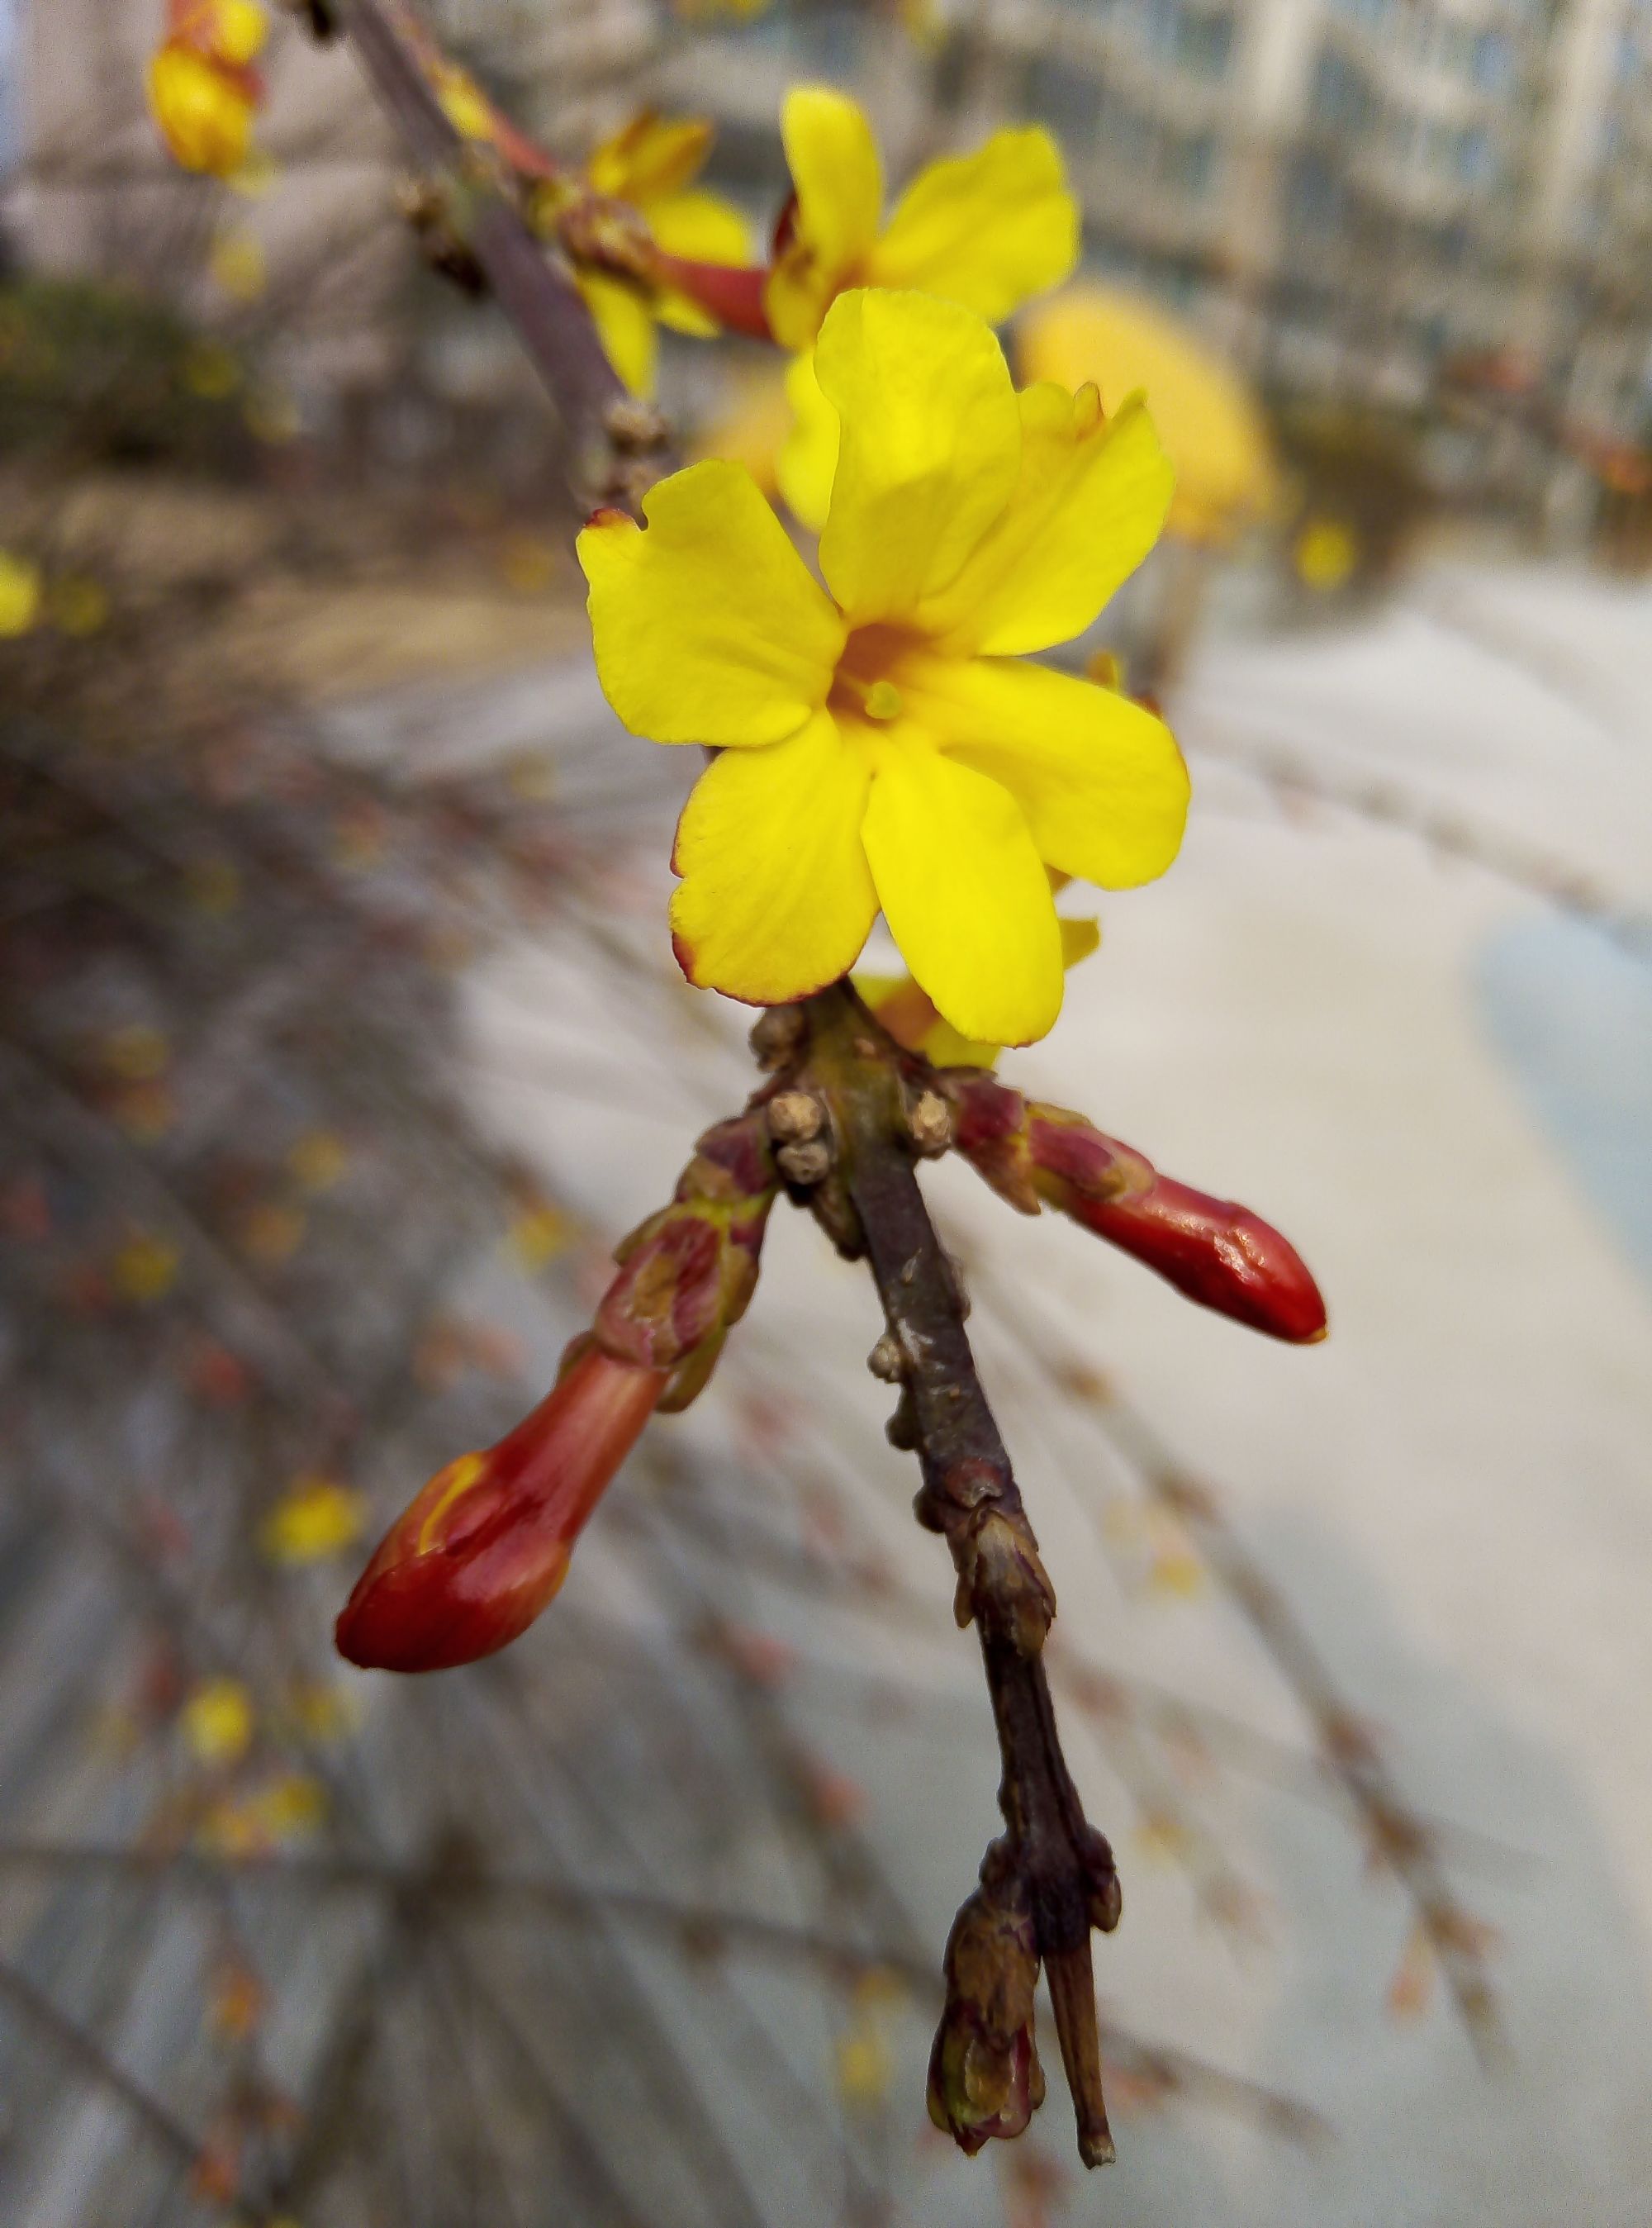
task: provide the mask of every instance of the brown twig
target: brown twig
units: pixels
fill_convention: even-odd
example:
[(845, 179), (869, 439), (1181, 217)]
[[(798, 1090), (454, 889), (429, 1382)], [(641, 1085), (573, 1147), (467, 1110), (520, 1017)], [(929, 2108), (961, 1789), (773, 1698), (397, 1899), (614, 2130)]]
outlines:
[(571, 478), (582, 498), (634, 509), (651, 481), (670, 467), (663, 419), (630, 394), (607, 358), (570, 272), (535, 238), (494, 166), (463, 138), (446, 114), (421, 65), (422, 39), (411, 34), (402, 11), (387, 0), (329, 0), (330, 15), (355, 56), (423, 175), (439, 195), (441, 211), (509, 322), (555, 404), (569, 435)]
[(931, 1140), (925, 1071), (880, 1028), (851, 989), (841, 983), (759, 1024), (759, 1041), (776, 1047), (792, 1031), (795, 1053), (769, 1104), (777, 1129), (806, 1132), (814, 1125), (796, 1106), (818, 1098), (829, 1111), (830, 1139), (798, 1136), (780, 1154), (816, 1151), (819, 1159), (792, 1163), (805, 1185), (818, 1169), (810, 1203), (842, 1252), (868, 1258), (889, 1328), (874, 1367), (901, 1386), (891, 1437), (919, 1455), (924, 1482), (916, 1506), (920, 1522), (946, 1538), (957, 1576), (957, 1617), (976, 1626), (1003, 1765), (1000, 1796), (1008, 1841), (989, 1855), (994, 1897), (1010, 1892), (1027, 1908), (1034, 1952), (1046, 1969), (1085, 2163), (1094, 2166), (1114, 2157), (1102, 2090), (1090, 1945), (1092, 1926), (1111, 1930), (1120, 1916), (1119, 1890), (1108, 1842), (1088, 1822), (1062, 1752), (1041, 1653), (1055, 1605), (1008, 1458), (974, 1364), (957, 1277), (938, 1239), (917, 1182), (913, 1158)]

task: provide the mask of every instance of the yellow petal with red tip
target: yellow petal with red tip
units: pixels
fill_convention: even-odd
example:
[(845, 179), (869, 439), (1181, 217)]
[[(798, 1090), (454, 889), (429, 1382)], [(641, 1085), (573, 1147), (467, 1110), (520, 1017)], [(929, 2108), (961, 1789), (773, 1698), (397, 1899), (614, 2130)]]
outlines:
[(862, 835), (877, 893), (892, 932), (913, 975), (944, 1017), (965, 1037), (996, 1043), (1024, 1043), (1047, 1034), (1061, 1008), (1063, 980), (1060, 935), (1044, 868), (1018, 804), (998, 782), (898, 732), (880, 752)]
[(840, 420), (839, 454), (820, 551), (821, 570), (852, 626), (902, 618), (951, 582), (1009, 498), (1020, 472), (1021, 425), (1009, 371), (996, 338), (977, 317), (959, 306), (919, 294), (856, 290), (840, 297), (827, 317), (815, 355), (815, 375)]
[(1174, 859), (1183, 834), (1189, 791), (1186, 766), (1164, 722), (1127, 697), (1021, 659), (948, 659), (926, 656), (910, 659), (900, 669), (901, 694), (914, 719), (942, 744), (951, 759), (989, 777), (1015, 798), (1042, 859), (1060, 869), (1112, 889), (1134, 887), (1162, 874)]
[(812, 343), (833, 295), (859, 277), (876, 237), (883, 197), (882, 165), (868, 119), (853, 99), (829, 86), (808, 86), (792, 89), (782, 107), (782, 138), (797, 201), (790, 240), (777, 257), (765, 298), (770, 323), (780, 345), (798, 349)]
[(974, 154), (936, 162), (922, 171), (904, 195), (866, 265), (867, 280), (880, 286), (916, 289), (964, 304), (994, 324), (1002, 322), (1021, 302), (1068, 277), (1078, 258), (1079, 210), (1067, 185), (1060, 151), (1047, 131), (1035, 128), (1000, 131)]
[(1173, 493), (1174, 476), (1142, 399), (1133, 395), (1111, 419), (1103, 419), (1093, 387), (1076, 396), (1045, 383), (1020, 395), (1022, 441), (1020, 476), (1009, 503), (951, 585), (919, 614), (926, 630), (957, 647), (1003, 655), (1044, 649), (1083, 632), (1150, 549), (1162, 528)]
[(823, 710), (797, 735), (763, 750), (725, 753), (707, 768), (690, 797), (678, 827), (673, 864), (684, 878), (671, 903), (671, 920), (679, 961), (691, 981), (754, 1003), (780, 1002), (808, 993), (837, 979), (856, 958), (876, 915), (877, 900), (860, 837), (869, 778), (866, 753), (846, 744), (831, 714)]
[(591, 589), (588, 600), (599, 676), (609, 702), (627, 727), (657, 742), (738, 746), (768, 745), (796, 733), (823, 702), (844, 638), (844, 627), (746, 471), (714, 459), (689, 467), (658, 484), (644, 501), (646, 532), (621, 513), (604, 512), (579, 535), (578, 553)]

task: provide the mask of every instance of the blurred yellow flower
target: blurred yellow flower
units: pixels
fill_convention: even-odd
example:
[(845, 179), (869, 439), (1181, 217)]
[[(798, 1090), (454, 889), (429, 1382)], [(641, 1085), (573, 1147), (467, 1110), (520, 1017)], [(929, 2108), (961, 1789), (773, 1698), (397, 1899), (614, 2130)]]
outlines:
[(674, 945), (688, 979), (756, 1004), (791, 1001), (836, 979), (852, 965), (880, 906), (912, 974), (955, 1029), (983, 1043), (1026, 1043), (1049, 1030), (1062, 1003), (1063, 944), (1046, 866), (1114, 888), (1162, 874), (1179, 848), (1188, 799), (1187, 771), (1167, 727), (1129, 698), (1024, 659), (1083, 630), (1154, 543), (1170, 498), (1171, 474), (1139, 398), (1104, 419), (1095, 390), (1015, 389), (997, 339), (976, 313), (925, 295), (861, 290), (841, 298), (826, 317), (814, 364), (838, 426), (817, 585), (747, 472), (720, 460), (694, 465), (657, 485), (645, 500), (646, 532), (620, 512), (600, 512), (580, 536), (599, 672), (608, 701), (631, 731), (660, 742), (718, 746), (680, 819), (675, 851)]
[(1297, 535), (1292, 554), (1294, 569), (1303, 586), (1316, 593), (1331, 593), (1345, 586), (1357, 568), (1361, 554), (1359, 540), (1353, 529), (1341, 519), (1314, 516), (1304, 522)]
[(180, 364), (180, 375), (188, 391), (204, 400), (219, 401), (233, 393), (240, 382), (243, 369), (234, 353), (221, 343), (203, 340), (192, 343), (184, 353)]
[(149, 94), (152, 112), (174, 159), (185, 170), (227, 177), (242, 166), (248, 155), (257, 98), (239, 73), (226, 70), (191, 47), (168, 42), (153, 56), (149, 68)]
[(1236, 368), (1198, 334), (1155, 304), (1111, 289), (1077, 284), (1030, 312), (1016, 329), (1016, 362), (1020, 376), (1074, 386), (1092, 380), (1110, 407), (1134, 391), (1143, 394), (1175, 472), (1175, 492), (1167, 530), (1191, 541), (1220, 544), (1269, 511), (1278, 498), (1277, 472), (1262, 409)]
[(16, 638), (30, 631), (39, 617), (42, 602), (42, 581), (38, 568), (31, 562), (0, 549), (0, 639)]
[[(752, 245), (748, 226), (738, 210), (718, 196), (691, 186), (709, 155), (714, 127), (701, 118), (668, 119), (644, 112), (594, 150), (585, 168), (586, 183), (597, 194), (630, 205), (642, 216), (656, 245), (666, 253), (699, 263), (736, 267), (750, 261)], [(687, 296), (669, 287), (647, 288), (616, 275), (584, 268), (575, 277), (614, 368), (634, 392), (646, 396), (653, 392), (657, 368), (657, 324), (700, 337), (713, 336), (720, 330), (715, 319)]]
[(295, 1568), (330, 1558), (355, 1544), (365, 1528), (367, 1516), (365, 1499), (358, 1491), (327, 1476), (308, 1474), (298, 1476), (266, 1515), (259, 1532), (259, 1546), (269, 1561)]
[(469, 73), (458, 64), (444, 61), (432, 69), (430, 79), (439, 102), (451, 125), (462, 137), (485, 143), (494, 141), (496, 118), (490, 101)]
[(68, 574), (54, 582), (48, 593), (48, 611), (52, 622), (61, 632), (74, 637), (85, 637), (99, 631), (109, 617), (110, 601), (107, 592), (99, 581), (86, 575)]
[(250, 231), (240, 229), (219, 234), (213, 241), (208, 258), (208, 270), (215, 283), (234, 300), (250, 303), (263, 294), (267, 284), (267, 259), (261, 240)]
[(514, 1218), (509, 1232), (511, 1245), (522, 1266), (531, 1271), (543, 1267), (567, 1250), (575, 1236), (574, 1226), (563, 1212), (548, 1202), (539, 1202), (525, 1207)]
[(169, 1242), (150, 1232), (136, 1232), (117, 1251), (112, 1264), (112, 1281), (123, 1297), (142, 1303), (163, 1298), (176, 1283), (181, 1264), (178, 1250)]
[(241, 1682), (227, 1677), (215, 1677), (199, 1682), (185, 1701), (179, 1719), (186, 1744), (199, 1762), (214, 1766), (236, 1762), (250, 1747), (255, 1723), (252, 1698)]
[(150, 59), (148, 83), (150, 108), (174, 159), (184, 169), (227, 177), (241, 170), (249, 160), (253, 118), (264, 97), (261, 81), (250, 67), (266, 42), (269, 22), (258, 0), (170, 0), (166, 39)]
[(109, 1033), (98, 1049), (102, 1065), (111, 1072), (128, 1081), (150, 1081), (161, 1075), (170, 1062), (170, 1045), (163, 1032), (148, 1024), (131, 1024)]
[(349, 1150), (343, 1141), (333, 1131), (317, 1130), (304, 1132), (287, 1151), (287, 1165), (296, 1181), (306, 1191), (318, 1193), (330, 1190), (341, 1181), (349, 1165)]
[(865, 114), (851, 99), (829, 86), (793, 88), (782, 108), (782, 136), (797, 197), (768, 281), (765, 301), (771, 327), (782, 347), (810, 348), (836, 295), (859, 285), (917, 290), (961, 304), (996, 324), (1032, 296), (1066, 278), (1078, 258), (1079, 214), (1055, 142), (1040, 127), (998, 131), (975, 154), (937, 161), (918, 174), (883, 225), (884, 179), (879, 151)]

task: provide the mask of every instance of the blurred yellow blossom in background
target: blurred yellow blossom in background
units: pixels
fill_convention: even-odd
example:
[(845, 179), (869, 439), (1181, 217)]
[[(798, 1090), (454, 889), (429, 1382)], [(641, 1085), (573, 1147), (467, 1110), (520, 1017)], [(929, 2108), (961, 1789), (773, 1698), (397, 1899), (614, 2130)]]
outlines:
[(199, 1762), (214, 1766), (234, 1763), (245, 1754), (253, 1738), (255, 1719), (252, 1697), (244, 1685), (231, 1677), (215, 1677), (201, 1681), (187, 1697), (180, 1714), (180, 1724), (187, 1745)]
[(298, 1476), (266, 1516), (259, 1538), (266, 1558), (281, 1565), (298, 1566), (328, 1559), (343, 1552), (361, 1538), (368, 1518), (363, 1495), (337, 1481), (321, 1475), (307, 1474)]
[(266, 42), (269, 21), (257, 0), (173, 0), (169, 9), (167, 36), (149, 63), (148, 86), (151, 112), (175, 160), (186, 169), (228, 178), (246, 167), (250, 155), (253, 119), (264, 95), (261, 83), (250, 67)]
[(152, 1232), (134, 1232), (117, 1251), (111, 1267), (115, 1289), (125, 1297), (141, 1303), (162, 1298), (176, 1283), (181, 1264), (177, 1248)]
[(1297, 534), (1292, 553), (1293, 567), (1303, 585), (1316, 593), (1331, 593), (1346, 585), (1357, 568), (1361, 554), (1359, 539), (1352, 528), (1340, 519), (1322, 516), (1307, 519)]
[(599, 673), (611, 705), (631, 729), (659, 742), (718, 746), (678, 823), (671, 919), (678, 959), (691, 981), (759, 1005), (806, 996), (851, 967), (880, 907), (915, 980), (963, 1036), (987, 1043), (1025, 1043), (1047, 1033), (1061, 1008), (1064, 949), (1046, 866), (1115, 888), (1162, 874), (1179, 848), (1188, 794), (1186, 771), (1169, 729), (1140, 704), (1026, 658), (1085, 629), (1156, 541), (1170, 498), (1170, 470), (1138, 399), (1105, 419), (1093, 387), (1075, 396), (1048, 384), (1016, 394), (999, 343), (976, 314), (927, 296), (863, 290), (842, 297), (823, 326), (815, 370), (841, 429), (816, 584), (747, 472), (724, 461), (697, 464), (659, 483), (645, 500), (646, 532), (621, 512), (600, 512), (580, 536)]
[(28, 633), (36, 623), (42, 606), (42, 582), (38, 567), (30, 561), (0, 548), (0, 639), (15, 638)]
[(1143, 392), (1175, 474), (1175, 490), (1166, 530), (1192, 541), (1221, 542), (1267, 514), (1278, 500), (1277, 471), (1262, 411), (1237, 369), (1197, 334), (1162, 309), (1130, 295), (1087, 284), (1076, 285), (1028, 312), (1017, 327), (1016, 366), (1021, 377), (1074, 387), (1093, 381), (1110, 410), (1133, 392)]

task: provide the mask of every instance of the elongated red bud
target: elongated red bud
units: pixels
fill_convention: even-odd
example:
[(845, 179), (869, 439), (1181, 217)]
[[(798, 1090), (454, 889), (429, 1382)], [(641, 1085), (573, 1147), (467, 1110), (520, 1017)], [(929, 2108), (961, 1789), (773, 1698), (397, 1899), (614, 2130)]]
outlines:
[(726, 329), (764, 342), (773, 339), (765, 305), (765, 291), (770, 273), (765, 266), (729, 266), (694, 261), (656, 250), (654, 259), (654, 274), (658, 284), (687, 296)]
[(1098, 1131), (1080, 1114), (1024, 1098), (994, 1079), (970, 1070), (954, 1070), (944, 1079), (956, 1111), (957, 1145), (993, 1187), (1025, 1213), (1047, 1203), (1156, 1271), (1187, 1297), (1287, 1342), (1312, 1343), (1326, 1335), (1324, 1299), (1300, 1256), (1278, 1231), (1243, 1205), (1212, 1196), (1158, 1173), (1143, 1155)]
[(448, 1668), (492, 1654), (518, 1636), (554, 1597), (567, 1572), (573, 1542), (656, 1405), (668, 1380), (665, 1373), (621, 1360), (587, 1343), (546, 1399), (506, 1436), (485, 1451), (463, 1455), (431, 1478), (381, 1540), (336, 1623), (336, 1642), (344, 1657), (361, 1667), (412, 1672)]
[(534, 1412), (491, 1449), (459, 1457), (425, 1485), (382, 1540), (336, 1622), (339, 1652), (360, 1666), (408, 1672), (447, 1668), (493, 1653), (519, 1636), (554, 1597), (566, 1573), (575, 1540), (654, 1411), (685, 1407), (708, 1380), (729, 1328), (743, 1314), (756, 1281), (762, 1236), (778, 1184), (761, 1113), (724, 1123), (703, 1136), (669, 1205), (636, 1230), (617, 1251), (620, 1266), (587, 1332), (570, 1348), (556, 1386)]

